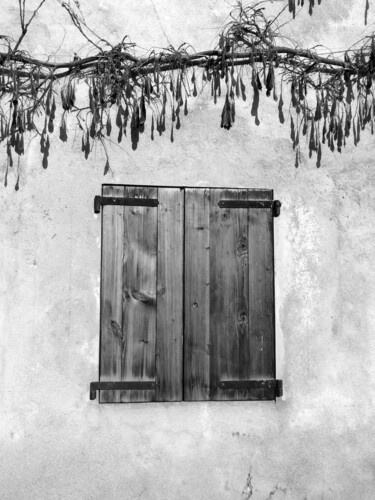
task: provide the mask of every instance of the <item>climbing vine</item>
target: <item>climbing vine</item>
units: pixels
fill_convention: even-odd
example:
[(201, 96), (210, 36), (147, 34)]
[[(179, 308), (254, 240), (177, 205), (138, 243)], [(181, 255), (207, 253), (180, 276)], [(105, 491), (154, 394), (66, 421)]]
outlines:
[[(82, 58), (75, 55), (70, 61), (59, 63), (35, 59), (20, 48), (30, 24), (46, 0), (41, 2), (29, 20), (25, 20), (25, 0), (19, 0), (21, 37), (15, 42), (4, 34), (0, 39), (0, 142), (5, 147), (5, 186), (9, 169), (25, 152), (25, 141), (33, 135), (39, 138), (43, 169), (47, 168), (51, 145), (57, 134), (62, 142), (68, 141), (68, 119), (75, 118), (80, 134), (82, 152), (87, 160), (96, 141), (101, 143), (106, 154), (105, 175), (110, 168), (106, 142), (114, 137), (119, 143), (129, 135), (132, 148), (136, 149), (148, 120), (151, 141), (158, 134), (168, 133), (172, 142), (184, 116), (188, 115), (188, 98), (197, 96), (202, 87), (208, 88), (213, 101), (222, 105), (220, 126), (228, 130), (235, 125), (235, 104), (238, 99), (251, 100), (251, 114), (257, 126), (260, 122), (258, 114), (261, 96), (265, 95), (275, 101), (275, 108), (281, 123), (289, 122), (290, 136), (295, 153), (295, 166), (300, 164), (301, 136), (307, 136), (309, 155), (316, 155), (316, 166), (321, 167), (322, 149), (325, 143), (330, 150), (341, 152), (351, 135), (357, 146), (364, 128), (374, 131), (375, 107), (373, 84), (375, 73), (375, 36), (369, 36), (345, 53), (343, 59), (320, 55), (315, 51), (281, 43), (284, 39), (278, 25), (279, 15), (270, 19), (264, 13), (264, 0), (246, 7), (239, 2), (231, 13), (229, 22), (223, 27), (214, 50), (196, 52), (187, 44), (151, 52), (145, 57), (138, 57), (136, 45), (124, 38), (116, 47), (97, 36), (86, 24), (77, 1), (56, 0), (68, 13), (73, 24), (95, 49), (96, 54)], [(307, 6), (311, 15), (321, 0), (289, 0), (285, 8), (295, 17), (299, 10)], [(76, 97), (77, 86), (83, 83), (87, 86), (86, 101), (81, 103)], [(365, 17), (366, 23), (369, 5), (366, 0)]]

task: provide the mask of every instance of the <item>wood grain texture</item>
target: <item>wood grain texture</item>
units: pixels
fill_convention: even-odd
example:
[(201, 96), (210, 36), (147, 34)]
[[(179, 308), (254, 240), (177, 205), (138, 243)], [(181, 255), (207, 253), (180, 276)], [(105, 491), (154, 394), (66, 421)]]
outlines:
[[(273, 240), (273, 217), (271, 209), (250, 209), (249, 214), (249, 267), (250, 277), (249, 281), (250, 327), (251, 379), (266, 379), (275, 378), (275, 316), (274, 293), (274, 263)], [(274, 399), (274, 391), (260, 388), (252, 393), (254, 399)], [(265, 192), (269, 200), (273, 198), (273, 191)]]
[[(127, 346), (122, 375), (122, 379), (128, 381), (155, 380), (156, 313), (156, 281), (157, 259), (157, 207), (127, 206), (124, 209), (124, 246), (123, 269), (123, 330)], [(155, 391), (137, 391), (123, 391), (121, 395), (121, 401), (142, 402), (155, 400)], [(157, 188), (125, 187), (124, 196), (131, 198), (157, 198)]]
[(275, 392), (267, 388), (246, 388), (246, 383), (236, 390), (233, 383), (219, 387), (220, 380), (235, 381), (275, 379), (275, 331), (272, 208), (219, 208), (219, 200), (272, 200), (273, 194), (271, 190), (131, 187), (123, 186), (104, 186), (102, 195), (135, 198), (158, 198), (159, 207), (103, 206), (100, 381), (156, 381), (156, 390), (101, 391), (100, 402), (127, 402), (196, 400), (273, 399)]
[[(122, 338), (122, 296), (123, 276), (122, 272), (123, 250), (124, 216), (124, 207), (118, 206), (103, 206), (102, 213), (102, 246), (101, 269), (101, 299), (100, 322), (100, 358), (99, 381), (120, 381), (122, 361), (126, 346)], [(120, 402), (120, 396), (118, 391), (100, 391), (99, 402)], [(124, 186), (104, 186), (102, 196), (124, 196)]]
[(185, 400), (241, 400), (271, 398), (273, 392), (266, 389), (222, 389), (218, 387), (219, 380), (248, 380), (256, 378), (272, 378), (269, 368), (274, 366), (274, 335), (273, 260), (272, 256), (273, 244), (271, 209), (219, 208), (219, 200), (272, 200), (272, 191), (237, 189), (186, 189), (185, 200), (185, 332), (184, 377)]
[(156, 366), (157, 382), (156, 401), (181, 401), (183, 394), (182, 374), (183, 364), (183, 252), (184, 191), (178, 188), (159, 188), (158, 193), (159, 204), (158, 211), (158, 251), (157, 274), (157, 326), (156, 349)]
[(209, 400), (210, 373), (210, 288), (209, 259), (210, 253), (209, 228), (210, 190), (189, 188), (185, 190), (185, 302), (184, 368), (184, 400)]
[(219, 207), (218, 203), (221, 199), (236, 200), (246, 199), (247, 194), (246, 190), (213, 190), (211, 194), (210, 213), (210, 330), (211, 356), (210, 383), (210, 399), (231, 400), (240, 398), (237, 390), (221, 390), (218, 386), (220, 379), (240, 379), (240, 372), (246, 372), (246, 366), (239, 367), (240, 357), (244, 362), (248, 360), (248, 352), (240, 352), (240, 346), (244, 347), (248, 337), (248, 261), (247, 238), (247, 209), (224, 209)]

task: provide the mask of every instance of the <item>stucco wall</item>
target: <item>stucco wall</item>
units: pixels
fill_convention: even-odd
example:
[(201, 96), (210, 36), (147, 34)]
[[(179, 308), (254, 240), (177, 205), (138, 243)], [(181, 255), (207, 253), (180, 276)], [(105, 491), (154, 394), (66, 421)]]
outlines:
[[(321, 170), (304, 153), (301, 168), (295, 169), (288, 127), (279, 125), (274, 105), (263, 97), (260, 112), (261, 126), (254, 126), (249, 101), (239, 105), (235, 128), (229, 132), (219, 128), (221, 106), (215, 107), (203, 94), (190, 104), (190, 111), (172, 145), (167, 135), (152, 142), (142, 136), (137, 152), (132, 151), (128, 140), (110, 149), (112, 172), (103, 178), (104, 156), (99, 148), (85, 161), (78, 141), (64, 144), (55, 138), (47, 171), (42, 169), (37, 141), (32, 142), (20, 164), (20, 191), (12, 189), (17, 178), (10, 172), (7, 188), (0, 187), (0, 326), (1, 330), (0, 353), (0, 499), (144, 499), (157, 500), (374, 499), (375, 445), (373, 426), (375, 415), (375, 325), (374, 216), (374, 138), (364, 133), (357, 149), (350, 144), (342, 154), (324, 152)], [(277, 345), (277, 376), (284, 380), (285, 396), (276, 403), (204, 403), (104, 405), (89, 401), (89, 383), (98, 377), (100, 241), (100, 217), (93, 214), (93, 200), (104, 182), (142, 184), (196, 185), (271, 188), (283, 203), (281, 216), (275, 222)], [(228, 13), (228, 3), (221, 0), (183, 2), (179, 0), (143, 1), (81, 0), (88, 23), (113, 42), (127, 34), (143, 47), (177, 45), (187, 40), (198, 50), (209, 47)], [(322, 43), (338, 50), (363, 35), (364, 0), (324, 0), (311, 19), (306, 13), (284, 28), (302, 45)], [(39, 57), (59, 48), (58, 59), (86, 46), (70, 26), (66, 14), (52, 1), (47, 1), (25, 41), (25, 47)], [(3, 0), (0, 32), (17, 36), (18, 1)], [(275, 12), (287, 2), (274, 2), (268, 7)]]

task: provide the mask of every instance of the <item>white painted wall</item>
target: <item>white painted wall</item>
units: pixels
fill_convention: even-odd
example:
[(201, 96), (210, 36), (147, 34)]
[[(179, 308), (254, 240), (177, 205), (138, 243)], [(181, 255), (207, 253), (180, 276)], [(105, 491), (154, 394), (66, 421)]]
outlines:
[[(256, 128), (250, 115), (251, 100), (239, 105), (235, 128), (229, 132), (220, 128), (221, 105), (213, 106), (204, 93), (190, 104), (190, 111), (172, 145), (167, 135), (152, 141), (143, 136), (136, 152), (126, 140), (110, 149), (112, 172), (103, 178), (105, 159), (100, 148), (85, 161), (78, 142), (53, 140), (48, 170), (42, 170), (38, 141), (32, 142), (20, 164), (20, 191), (13, 190), (17, 176), (10, 172), (7, 188), (0, 188), (0, 294), (0, 416), (0, 499), (148, 499), (152, 500), (319, 499), (374, 499), (375, 444), (373, 426), (375, 415), (375, 358), (374, 186), (374, 138), (364, 133), (358, 147), (348, 146), (341, 155), (324, 150), (321, 170), (304, 152), (302, 166), (295, 170), (288, 126), (279, 125), (275, 106), (263, 96), (260, 114), (261, 125)], [(100, 241), (100, 217), (93, 214), (93, 198), (107, 182), (141, 184), (194, 185), (271, 188), (283, 203), (281, 217), (275, 220), (277, 327), (277, 375), (284, 380), (285, 396), (276, 403), (204, 403), (104, 405), (89, 401), (89, 383), (98, 377)], [(198, 50), (212, 46), (215, 36), (228, 15), (229, 4), (222, 0), (197, 1), (155, 0), (134, 1), (80, 0), (88, 23), (113, 42), (127, 35), (144, 48), (189, 42)], [(306, 12), (284, 29), (302, 45), (324, 44), (338, 50), (371, 31), (375, 18), (372, 4), (367, 31), (363, 27), (364, 0), (324, 0), (311, 19)], [(87, 46), (76, 34), (63, 10), (52, 0), (47, 0), (25, 40), (25, 48), (40, 58), (56, 49), (58, 61), (73, 52), (84, 54)], [(17, 36), (18, 1), (2, 0), (0, 32)], [(287, 2), (275, 1), (267, 7), (274, 12)], [(29, 0), (30, 13), (38, 1)]]

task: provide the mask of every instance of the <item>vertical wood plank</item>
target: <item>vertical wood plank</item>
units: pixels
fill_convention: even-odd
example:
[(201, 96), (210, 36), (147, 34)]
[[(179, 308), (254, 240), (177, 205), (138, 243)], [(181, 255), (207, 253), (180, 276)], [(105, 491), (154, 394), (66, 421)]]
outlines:
[[(155, 376), (156, 311), (156, 278), (157, 256), (157, 207), (127, 206), (124, 209), (124, 247), (123, 270), (123, 333), (125, 337), (127, 346), (122, 378), (127, 381), (154, 380)], [(155, 391), (146, 390), (140, 391), (122, 391), (121, 398), (123, 402), (150, 401), (155, 400)], [(125, 187), (124, 196), (132, 198), (157, 198), (157, 188), (141, 187)]]
[(181, 401), (183, 394), (182, 372), (183, 366), (183, 251), (184, 192), (181, 188), (159, 188), (158, 193), (159, 206), (158, 211), (158, 251), (157, 274), (157, 323), (156, 346), (156, 370), (157, 382), (156, 401)]
[(209, 260), (210, 250), (209, 225), (210, 190), (196, 189), (185, 189), (185, 300), (184, 371), (184, 400), (209, 400), (210, 370), (210, 286)]
[[(100, 327), (100, 358), (99, 381), (121, 381), (121, 368), (125, 345), (122, 339), (122, 295), (123, 275), (122, 271), (123, 251), (124, 216), (124, 207), (105, 205), (102, 209), (101, 292)], [(99, 401), (102, 403), (119, 402), (121, 397), (118, 391), (100, 391)], [(102, 190), (102, 196), (124, 197), (124, 186), (104, 186)]]
[[(271, 209), (251, 209), (249, 213), (249, 271), (250, 277), (249, 281), (250, 325), (251, 379), (264, 379), (275, 378), (275, 320), (274, 287), (273, 226), (273, 217)], [(255, 399), (274, 399), (274, 394), (272, 390), (259, 389), (252, 394)], [(269, 191), (259, 195), (263, 199), (273, 199), (273, 192)], [(257, 199), (254, 195), (252, 199)]]
[(229, 379), (236, 380), (247, 377), (246, 366), (240, 366), (240, 361), (246, 362), (249, 354), (239, 351), (246, 348), (248, 336), (248, 284), (247, 209), (223, 209), (218, 206), (220, 199), (236, 200), (247, 198), (247, 190), (212, 190), (210, 206), (210, 331), (211, 357), (210, 380), (210, 398), (216, 400), (237, 399), (241, 396), (237, 390), (223, 390), (218, 387), (219, 380)]

